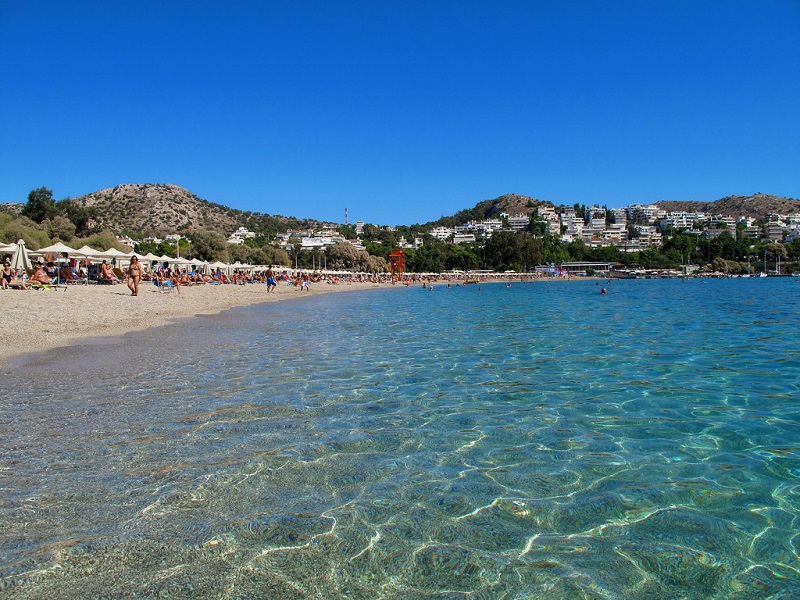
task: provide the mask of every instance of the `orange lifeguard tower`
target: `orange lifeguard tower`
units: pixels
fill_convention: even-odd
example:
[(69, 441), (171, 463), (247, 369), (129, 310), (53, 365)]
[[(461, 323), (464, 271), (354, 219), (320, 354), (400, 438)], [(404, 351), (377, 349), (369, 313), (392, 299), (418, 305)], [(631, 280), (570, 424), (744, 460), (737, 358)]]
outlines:
[(404, 255), (402, 249), (399, 249), (389, 254), (390, 263), (392, 279), (393, 282), (397, 281), (403, 277), (404, 271)]

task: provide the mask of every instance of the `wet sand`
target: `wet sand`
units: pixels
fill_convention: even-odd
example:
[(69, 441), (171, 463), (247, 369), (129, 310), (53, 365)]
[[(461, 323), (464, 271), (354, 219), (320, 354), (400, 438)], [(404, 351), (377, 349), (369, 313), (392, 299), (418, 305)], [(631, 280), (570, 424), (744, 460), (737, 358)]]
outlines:
[(201, 314), (215, 314), (231, 308), (266, 302), (284, 301), (314, 295), (372, 289), (390, 285), (368, 283), (312, 284), (310, 290), (304, 291), (286, 283), (280, 283), (274, 293), (268, 295), (265, 284), (231, 285), (202, 285), (182, 287), (180, 297), (175, 291), (163, 295), (149, 283), (142, 283), (139, 296), (133, 297), (126, 284), (108, 285), (71, 285), (51, 290), (0, 290), (0, 364), (23, 355), (72, 345), (76, 341), (99, 336), (118, 336), (128, 332), (166, 325), (178, 319)]

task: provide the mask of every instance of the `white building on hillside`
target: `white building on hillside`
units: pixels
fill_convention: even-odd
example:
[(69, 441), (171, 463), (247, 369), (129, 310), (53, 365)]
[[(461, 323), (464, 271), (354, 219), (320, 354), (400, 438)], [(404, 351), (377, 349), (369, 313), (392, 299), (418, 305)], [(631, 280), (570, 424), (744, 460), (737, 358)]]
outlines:
[(449, 228), (445, 227), (437, 227), (431, 230), (431, 234), (435, 239), (443, 241), (449, 238), (453, 234), (453, 230)]
[(235, 232), (230, 235), (227, 241), (232, 244), (243, 244), (246, 239), (251, 239), (256, 237), (256, 233), (249, 231), (244, 227), (239, 227)]
[(475, 243), (476, 239), (475, 235), (471, 233), (458, 233), (453, 236), (453, 244), (470, 243)]
[(666, 216), (666, 211), (663, 210), (654, 205), (649, 205), (633, 204), (628, 207), (628, 220), (637, 223), (649, 224), (656, 220)]
[(508, 217), (508, 222), (509, 226), (512, 230), (519, 231), (525, 231), (529, 229), (530, 218), (526, 215), (513, 215)]
[(423, 239), (420, 237), (414, 237), (411, 242), (407, 241), (405, 237), (401, 236), (398, 241), (398, 246), (402, 249), (415, 249), (423, 246)]

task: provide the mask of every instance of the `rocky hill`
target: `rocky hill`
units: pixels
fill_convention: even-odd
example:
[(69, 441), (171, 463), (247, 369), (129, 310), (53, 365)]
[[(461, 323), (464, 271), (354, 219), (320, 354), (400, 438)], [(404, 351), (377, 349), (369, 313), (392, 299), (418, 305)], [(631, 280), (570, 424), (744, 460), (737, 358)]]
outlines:
[(710, 214), (721, 214), (735, 217), (746, 216), (764, 220), (768, 214), (787, 214), (800, 213), (800, 200), (758, 193), (749, 196), (729, 196), (710, 203), (687, 201), (667, 201), (655, 203), (661, 208), (668, 211), (703, 212)]
[(535, 211), (537, 207), (544, 204), (552, 206), (552, 203), (527, 196), (515, 194), (505, 194), (494, 199), (481, 201), (472, 208), (460, 211), (453, 216), (443, 217), (436, 221), (424, 224), (422, 227), (426, 228), (442, 226), (451, 227), (461, 225), (469, 221), (479, 221), (497, 218), (503, 213), (511, 215), (528, 215)]
[(149, 235), (160, 235), (196, 229), (202, 229), (219, 232), (228, 235), (241, 225), (242, 213), (201, 199), (184, 188), (169, 184), (125, 184), (95, 192), (72, 199), (76, 204), (95, 209), (95, 226), (119, 232)]
[(242, 211), (202, 199), (184, 188), (170, 184), (123, 184), (71, 199), (78, 205), (94, 209), (95, 213), (93, 227), (138, 237), (153, 235), (160, 237), (168, 234), (190, 232), (197, 230), (218, 233), (226, 237), (242, 226), (255, 231), (284, 231), (290, 228), (311, 228), (320, 225), (319, 221), (297, 219)]

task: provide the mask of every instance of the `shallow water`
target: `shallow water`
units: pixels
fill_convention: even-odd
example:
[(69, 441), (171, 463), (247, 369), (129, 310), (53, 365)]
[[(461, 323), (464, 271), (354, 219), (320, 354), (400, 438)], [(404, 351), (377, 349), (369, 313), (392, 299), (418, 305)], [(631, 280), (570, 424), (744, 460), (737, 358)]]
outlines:
[(33, 357), (5, 376), (0, 407), (0, 597), (409, 598), (780, 598), (800, 595), (800, 350), (797, 343), (800, 284), (792, 278), (698, 281), (614, 281), (603, 296), (594, 281), (549, 283), (373, 290), (255, 306), (117, 340)]

